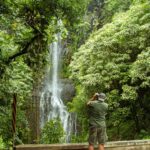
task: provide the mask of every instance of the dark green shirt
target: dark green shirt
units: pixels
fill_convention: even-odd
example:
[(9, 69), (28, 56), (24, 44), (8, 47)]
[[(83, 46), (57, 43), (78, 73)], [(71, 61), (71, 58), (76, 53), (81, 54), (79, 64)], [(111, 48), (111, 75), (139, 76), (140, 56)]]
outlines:
[(108, 104), (104, 102), (96, 100), (93, 101), (91, 101), (88, 105), (88, 106), (89, 122), (91, 126), (101, 126), (105, 127), (106, 125), (105, 120), (105, 116), (107, 113), (108, 108)]

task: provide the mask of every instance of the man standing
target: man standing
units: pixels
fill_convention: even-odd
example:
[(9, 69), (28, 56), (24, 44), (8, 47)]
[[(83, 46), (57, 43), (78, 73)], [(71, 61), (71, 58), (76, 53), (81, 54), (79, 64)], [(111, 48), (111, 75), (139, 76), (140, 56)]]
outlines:
[(106, 98), (106, 95), (103, 93), (95, 93), (91, 100), (88, 102), (87, 102), (89, 118), (89, 150), (94, 150), (94, 143), (95, 145), (97, 141), (99, 145), (98, 148), (100, 150), (104, 150), (104, 145), (107, 139), (106, 129), (105, 116), (107, 113), (108, 108), (108, 104), (104, 102)]

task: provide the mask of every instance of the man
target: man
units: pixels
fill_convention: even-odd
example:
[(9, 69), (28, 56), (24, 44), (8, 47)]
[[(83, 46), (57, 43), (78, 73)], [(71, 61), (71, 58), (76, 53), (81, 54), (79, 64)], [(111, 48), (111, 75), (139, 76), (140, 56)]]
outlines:
[(98, 148), (100, 150), (104, 150), (104, 145), (107, 139), (106, 129), (105, 116), (107, 113), (108, 108), (108, 104), (104, 102), (106, 98), (106, 95), (103, 93), (95, 93), (91, 100), (88, 102), (87, 102), (89, 117), (89, 150), (94, 150), (94, 145), (97, 141), (99, 143)]

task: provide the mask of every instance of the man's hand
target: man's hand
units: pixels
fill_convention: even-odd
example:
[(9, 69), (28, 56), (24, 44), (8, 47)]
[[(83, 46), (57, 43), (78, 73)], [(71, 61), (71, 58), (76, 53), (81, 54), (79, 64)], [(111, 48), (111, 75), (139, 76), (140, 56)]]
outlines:
[(87, 106), (88, 105), (92, 103), (92, 101), (97, 100), (99, 93), (95, 93), (91, 99), (87, 102)]
[(99, 94), (97, 93), (95, 93), (91, 99), (92, 100), (96, 100), (97, 99)]
[(88, 106), (91, 102), (91, 100), (87, 102), (87, 104)]

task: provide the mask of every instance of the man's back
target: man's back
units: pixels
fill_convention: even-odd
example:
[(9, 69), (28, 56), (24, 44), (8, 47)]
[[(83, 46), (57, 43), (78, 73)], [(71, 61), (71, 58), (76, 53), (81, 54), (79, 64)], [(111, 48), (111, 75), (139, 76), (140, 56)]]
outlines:
[(89, 121), (90, 125), (95, 126), (106, 126), (105, 121), (105, 116), (107, 113), (108, 108), (108, 104), (104, 102), (96, 100), (94, 101), (92, 101), (89, 105)]

